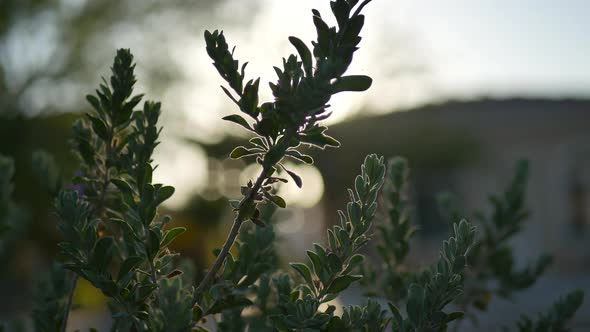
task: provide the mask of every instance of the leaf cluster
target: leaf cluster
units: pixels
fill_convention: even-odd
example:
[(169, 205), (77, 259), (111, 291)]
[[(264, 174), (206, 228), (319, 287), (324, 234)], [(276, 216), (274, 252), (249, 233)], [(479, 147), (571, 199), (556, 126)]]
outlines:
[(463, 273), (466, 267), (467, 258), (475, 242), (475, 227), (463, 220), (454, 226), (454, 233), (452, 237), (444, 241), (437, 263), (422, 272), (417, 282), (413, 283), (409, 286), (406, 304), (407, 318), (403, 318), (394, 304), (390, 302), (390, 307), (394, 315), (397, 329), (404, 332), (413, 331), (445, 331), (448, 323), (462, 316), (461, 312), (446, 313), (442, 309), (461, 295), (463, 287)]
[(279, 82), (269, 84), (275, 98), (273, 102), (259, 103), (259, 79), (244, 82), (246, 63), (240, 66), (239, 61), (234, 58), (234, 49), (230, 50), (222, 31), (205, 32), (206, 50), (219, 74), (226, 81), (233, 92), (222, 86), (223, 90), (249, 120), (238, 114), (231, 115), (223, 119), (239, 124), (256, 135), (250, 141), (251, 147), (239, 146), (231, 152), (230, 157), (237, 158), (253, 156), (262, 167), (258, 178), (241, 187), (242, 199), (230, 202), (236, 215), (232, 229), (216, 260), (197, 288), (197, 292), (200, 297), (224, 262), (243, 222), (249, 220), (259, 226), (263, 226), (258, 205), (264, 202), (270, 202), (281, 208), (286, 208), (286, 200), (273, 193), (273, 183), (289, 181), (274, 174), (283, 169), (298, 186), (302, 187), (302, 178), (286, 168), (281, 162), (286, 157), (312, 164), (313, 160), (310, 156), (300, 153), (297, 149), (302, 143), (321, 148), (328, 146), (338, 147), (340, 143), (323, 133), (328, 129), (319, 123), (331, 114), (326, 111), (331, 95), (343, 91), (364, 91), (370, 87), (371, 78), (363, 76), (343, 76), (351, 62), (361, 38), (359, 34), (364, 24), (364, 16), (360, 11), (371, 1), (337, 0), (331, 2), (332, 11), (339, 25), (330, 28), (316, 9), (312, 11), (318, 39), (312, 43), (314, 55), (302, 41), (294, 36), (289, 38), (300, 56), (292, 55), (283, 60), (283, 69), (275, 67)]
[[(559, 299), (544, 313), (539, 313), (537, 318), (535, 319), (522, 315), (520, 320), (517, 323), (517, 330), (521, 332), (565, 332), (570, 330), (566, 326), (567, 322), (572, 318), (583, 302), (584, 294), (582, 290), (576, 290), (569, 293), (564, 297)], [(507, 328), (504, 328), (504, 331), (511, 331)]]
[[(522, 230), (524, 221), (529, 217), (529, 212), (525, 205), (525, 194), (529, 171), (528, 161), (521, 160), (516, 165), (514, 175), (502, 194), (488, 196), (492, 211), (487, 215), (480, 212), (475, 212), (475, 217), (482, 230), (480, 239), (474, 249), (471, 258), (470, 276), (465, 296), (459, 300), (460, 306), (464, 308), (471, 306), (482, 311), (486, 311), (493, 294), (509, 299), (516, 292), (531, 287), (550, 265), (552, 260), (550, 255), (544, 254), (531, 263), (522, 268), (516, 266), (514, 251), (510, 241)], [(459, 213), (451, 197), (447, 195), (441, 201), (441, 205), (448, 214), (455, 215)]]
[[(295, 149), (302, 143), (321, 148), (328, 146), (335, 147), (339, 146), (339, 142), (324, 133), (328, 128), (318, 123), (331, 115), (327, 110), (329, 100), (333, 94), (343, 91), (364, 91), (370, 87), (371, 79), (366, 76), (344, 76), (361, 39), (359, 34), (364, 24), (364, 17), (361, 13), (362, 8), (371, 1), (366, 0), (359, 4), (356, 0), (339, 0), (331, 2), (332, 11), (339, 25), (330, 28), (317, 10), (313, 10), (313, 20), (317, 33), (317, 40), (313, 42), (313, 53), (303, 41), (296, 37), (288, 37), (299, 56), (293, 54), (283, 60), (282, 68), (274, 67), (278, 79), (277, 83), (269, 83), (275, 101), (261, 103), (258, 95), (260, 79), (245, 81), (245, 70), (247, 62), (240, 66), (239, 61), (234, 58), (234, 49), (230, 50), (222, 31), (205, 32), (205, 38), (207, 51), (221, 77), (226, 80), (233, 92), (222, 86), (223, 90), (238, 107), (243, 115), (235, 114), (224, 117), (224, 119), (233, 122), (254, 133), (255, 137), (250, 140), (250, 147), (239, 146), (233, 150), (230, 156), (236, 158), (252, 156), (267, 170), (275, 170), (275, 164), (284, 169), (298, 186), (302, 186), (301, 177), (288, 170), (279, 162), (285, 157), (311, 164), (313, 160), (310, 156), (302, 154)], [(268, 179), (264, 184), (271, 184), (282, 179)], [(282, 202), (267, 196), (269, 200), (280, 206)]]
[(394, 303), (396, 303), (406, 297), (409, 284), (415, 279), (415, 275), (404, 262), (409, 252), (411, 239), (418, 229), (410, 220), (409, 202), (407, 197), (409, 169), (407, 160), (401, 157), (393, 157), (388, 162), (388, 170), (383, 192), (383, 200), (388, 214), (376, 225), (378, 232), (376, 249), (380, 259), (377, 269), (372, 267), (373, 262), (368, 262), (363, 266), (361, 271), (365, 276), (361, 283), (368, 289), (366, 295), (373, 297), (384, 292), (383, 296)]
[[(451, 321), (463, 318), (470, 305), (485, 311), (493, 292), (505, 297), (511, 295), (514, 291), (530, 287), (549, 264), (547, 256), (543, 256), (533, 265), (518, 270), (514, 265), (514, 259), (509, 240), (520, 231), (528, 213), (523, 203), (529, 164), (522, 161), (517, 164), (515, 175), (502, 195), (489, 196), (493, 208), (489, 218), (480, 213), (475, 215), (484, 233), (476, 239), (473, 227), (464, 221), (454, 223), (461, 215), (448, 194), (440, 201), (448, 217), (453, 219), (454, 237), (444, 242), (438, 263), (422, 273), (411, 272), (403, 263), (409, 249), (409, 241), (417, 229), (410, 223), (407, 208), (407, 201), (404, 196), (408, 173), (407, 162), (398, 156), (389, 161), (388, 180), (385, 185), (384, 196), (388, 208), (386, 218), (377, 225), (379, 232), (377, 248), (382, 265), (376, 269), (367, 264), (360, 270), (367, 276), (363, 283), (369, 290), (366, 295), (373, 296), (382, 294), (390, 301), (390, 306), (395, 318), (394, 330), (407, 331), (422, 331), (445, 330)], [(450, 302), (455, 302), (461, 311), (445, 313), (441, 310)], [(568, 306), (570, 315), (562, 315), (561, 325), (572, 317), (577, 307)], [(407, 318), (402, 317), (397, 304), (405, 304)], [(533, 322), (524, 317), (519, 326)], [(492, 284), (499, 285), (497, 289), (490, 288)], [(463, 240), (463, 247), (457, 244)]]
[(178, 320), (176, 306), (189, 302), (192, 308), (192, 297), (190, 289), (183, 289), (178, 276), (181, 271), (172, 271), (174, 255), (167, 248), (176, 237), (184, 232), (184, 228), (167, 228), (169, 218), (157, 216), (157, 207), (174, 193), (173, 187), (152, 183), (152, 153), (157, 145), (161, 129), (157, 124), (161, 111), (160, 103), (145, 101), (141, 110), (134, 110), (142, 99), (142, 95), (132, 96), (135, 82), (133, 58), (129, 50), (122, 49), (117, 52), (113, 65), (110, 86), (104, 78), (95, 96), (90, 95), (86, 98), (94, 110), (74, 125), (74, 150), (80, 158), (80, 175), (75, 179), (78, 191), (61, 190), (55, 200), (55, 207), (63, 240), (59, 245), (66, 261), (64, 266), (89, 282), (111, 299), (109, 306), (113, 314), (114, 330), (126, 331), (132, 329), (139, 331), (157, 330), (158, 325), (177, 326), (174, 331), (190, 330), (192, 320)]
[[(235, 214), (234, 223), (211, 268), (194, 290), (180, 268), (168, 246), (186, 230), (169, 226), (170, 217), (158, 215), (159, 206), (173, 195), (175, 188), (152, 182), (154, 169), (152, 154), (159, 143), (161, 104), (146, 100), (140, 108), (144, 95), (133, 95), (135, 80), (133, 57), (128, 49), (117, 50), (109, 81), (104, 79), (94, 95), (86, 96), (92, 110), (74, 124), (73, 148), (80, 161), (80, 168), (72, 189), (63, 189), (61, 175), (48, 154), (36, 153), (39, 174), (48, 174), (44, 186), (55, 196), (55, 210), (63, 240), (60, 245), (63, 262), (55, 267), (39, 293), (33, 320), (40, 331), (65, 331), (77, 278), (84, 278), (108, 297), (115, 331), (208, 331), (206, 324), (214, 320), (218, 331), (384, 331), (389, 328), (400, 332), (445, 331), (449, 323), (463, 316), (463, 312), (447, 312), (447, 306), (462, 297), (467, 265), (472, 265), (479, 279), (495, 278), (501, 281), (501, 294), (528, 287), (547, 265), (544, 260), (525, 270), (515, 270), (508, 239), (519, 231), (527, 213), (524, 207), (524, 184), (526, 180), (526, 166), (522, 167), (504, 195), (490, 198), (495, 211), (487, 218), (481, 217), (484, 233), (480, 242), (476, 241), (475, 226), (464, 220), (454, 219), (452, 237), (444, 241), (436, 264), (419, 273), (405, 271), (404, 263), (409, 251), (409, 241), (417, 229), (410, 223), (406, 193), (408, 163), (402, 158), (392, 158), (387, 168), (383, 157), (372, 154), (366, 157), (349, 193), (350, 200), (343, 211), (338, 211), (339, 222), (327, 230), (327, 241), (307, 251), (308, 261), (291, 263), (289, 272), (280, 271), (271, 216), (276, 207), (285, 208), (286, 201), (275, 194), (274, 184), (289, 181), (279, 176), (282, 169), (301, 188), (303, 179), (283, 166), (282, 159), (289, 158), (311, 164), (314, 160), (296, 149), (303, 144), (323, 148), (340, 144), (325, 133), (328, 128), (320, 123), (331, 114), (327, 111), (332, 95), (344, 91), (364, 91), (370, 87), (371, 79), (365, 76), (345, 75), (360, 41), (364, 18), (361, 11), (371, 0), (336, 0), (329, 3), (337, 25), (330, 28), (316, 9), (312, 11), (317, 37), (310, 48), (296, 36), (288, 39), (298, 52), (283, 59), (282, 68), (275, 67), (278, 81), (269, 85), (275, 100), (261, 103), (258, 95), (260, 79), (245, 81), (246, 63), (241, 65), (230, 50), (222, 32), (205, 32), (206, 49), (216, 69), (229, 87), (221, 87), (241, 112), (223, 118), (240, 125), (254, 134), (248, 147), (239, 146), (231, 152), (231, 158), (254, 157), (262, 169), (258, 177), (241, 187), (242, 199), (230, 202)], [(560, 330), (581, 304), (582, 293), (571, 293), (535, 321), (524, 316), (518, 326), (521, 331), (539, 331)], [(375, 299), (369, 299), (364, 306), (346, 306), (339, 316), (331, 302), (365, 276), (378, 288), (372, 295), (384, 294), (389, 305), (386, 311)], [(369, 243), (380, 191), (385, 182), (387, 221), (377, 225), (379, 270), (363, 266), (365, 258), (360, 252)], [(10, 202), (12, 163), (0, 157), (0, 218), (14, 207)]]
[[(265, 228), (248, 226), (243, 228), (236, 242), (236, 255), (229, 254), (218, 279), (203, 296), (201, 300), (195, 305), (197, 309), (195, 319), (197, 321), (206, 316), (222, 313), (226, 316), (230, 313), (240, 313), (246, 306), (256, 306), (263, 314), (267, 308), (267, 301), (270, 290), (270, 276), (278, 267), (278, 258), (275, 246), (275, 235), (272, 224), (268, 224)], [(228, 324), (228, 318), (223, 316), (220, 320), (221, 325)], [(270, 213), (263, 213), (265, 220)], [(223, 329), (229, 331), (233, 329)]]
[(331, 301), (354, 282), (363, 277), (354, 273), (356, 268), (362, 263), (364, 257), (357, 253), (369, 240), (368, 235), (377, 207), (377, 195), (383, 183), (385, 172), (385, 165), (382, 157), (373, 154), (366, 157), (361, 169), (361, 174), (356, 177), (354, 190), (349, 189), (350, 200), (347, 205), (346, 213), (339, 210), (340, 223), (327, 230), (328, 245), (325, 247), (319, 244), (314, 244), (314, 250), (307, 251), (310, 263), (290, 263), (291, 266), (305, 282), (291, 289), (289, 279), (284, 277), (278, 280), (279, 296), (279, 307), (281, 314), (274, 317), (274, 322), (280, 330), (286, 330), (312, 328), (320, 329), (327, 324), (340, 324), (336, 322), (330, 323), (331, 320), (340, 320), (333, 317), (335, 308), (332, 304), (324, 311), (318, 311), (320, 304)]

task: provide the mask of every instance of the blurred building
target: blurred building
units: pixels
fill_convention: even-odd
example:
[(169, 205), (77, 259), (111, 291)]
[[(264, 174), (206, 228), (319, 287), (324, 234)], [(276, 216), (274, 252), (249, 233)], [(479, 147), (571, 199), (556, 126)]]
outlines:
[[(442, 239), (449, 235), (449, 226), (439, 214), (436, 199), (438, 192), (450, 191), (458, 197), (466, 218), (470, 219), (473, 211), (489, 212), (488, 194), (502, 192), (513, 175), (516, 161), (523, 158), (530, 160), (530, 175), (526, 195), (526, 204), (532, 211), (522, 231), (513, 241), (518, 264), (525, 264), (542, 253), (553, 254), (554, 263), (546, 275), (532, 288), (518, 295), (514, 304), (499, 299), (493, 301), (490, 313), (481, 317), (483, 330), (499, 330), (499, 322), (508, 323), (525, 310), (530, 313), (541, 311), (559, 296), (574, 288), (582, 288), (590, 295), (590, 153), (590, 100), (559, 100), (523, 99), (485, 100), (451, 102), (427, 106), (415, 110), (359, 119), (331, 127), (329, 132), (343, 143), (340, 149), (326, 151), (314, 157), (324, 177), (326, 191), (324, 210), (329, 211), (328, 220), (336, 220), (333, 211), (345, 205), (345, 188), (350, 187), (364, 155), (374, 152), (386, 156), (402, 155), (409, 159), (411, 170), (411, 196), (414, 220), (422, 228), (413, 248), (416, 263), (422, 265), (435, 258)], [(590, 326), (590, 306), (587, 300), (576, 316), (576, 325), (581, 332)]]
[(534, 256), (540, 252), (547, 251), (554, 254), (560, 270), (590, 270), (590, 143), (590, 101), (578, 100), (539, 100), (511, 99), (507, 100), (483, 100), (464, 102), (453, 102), (428, 106), (415, 110), (365, 118), (333, 126), (329, 132), (342, 142), (342, 148), (323, 152), (316, 157), (320, 171), (337, 165), (339, 172), (323, 171), (327, 203), (336, 205), (344, 187), (350, 185), (365, 154), (373, 152), (387, 156), (402, 155), (409, 159), (412, 174), (411, 178), (415, 215), (427, 234), (435, 234), (447, 228), (439, 222), (435, 196), (442, 191), (451, 191), (459, 197), (465, 211), (486, 210), (488, 194), (502, 191), (510, 180), (517, 160), (522, 158), (530, 160), (531, 171), (527, 194), (527, 205), (532, 212), (518, 245), (522, 256)]

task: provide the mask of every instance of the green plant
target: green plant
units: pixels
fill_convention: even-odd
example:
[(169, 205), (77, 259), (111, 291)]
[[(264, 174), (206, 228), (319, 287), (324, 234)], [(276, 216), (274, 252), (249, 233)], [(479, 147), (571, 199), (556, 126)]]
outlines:
[[(55, 292), (47, 294), (34, 313), (36, 329), (46, 331), (65, 330), (77, 277), (84, 278), (110, 298), (109, 306), (113, 314), (115, 331), (160, 329), (189, 330), (193, 320), (182, 320), (177, 311), (183, 298), (190, 311), (192, 307), (192, 291), (183, 287), (180, 280), (167, 280), (181, 272), (173, 269), (173, 255), (168, 249), (169, 244), (185, 230), (181, 228), (165, 228), (170, 218), (156, 215), (158, 206), (175, 192), (172, 187), (151, 183), (153, 169), (151, 157), (161, 129), (156, 126), (160, 112), (160, 103), (145, 102), (142, 110), (133, 111), (141, 100), (141, 95), (131, 96), (135, 82), (133, 58), (128, 50), (119, 50), (113, 64), (110, 85), (105, 79), (94, 96), (87, 97), (94, 111), (75, 123), (73, 145), (80, 162), (80, 173), (74, 180), (78, 190), (60, 190), (55, 199), (55, 207), (63, 240), (59, 245), (64, 258), (63, 267), (75, 274), (64, 275), (59, 266), (54, 269), (52, 276)], [(44, 172), (54, 172), (52, 167), (46, 166)], [(71, 285), (65, 295), (63, 285)], [(41, 154), (37, 154), (38, 159), (49, 160)], [(47, 310), (49, 304), (55, 307), (52, 311)], [(64, 316), (51, 312), (66, 313)]]
[[(451, 286), (447, 283), (442, 283), (437, 287), (429, 288), (441, 294), (427, 294), (429, 298), (443, 298), (447, 301), (454, 301), (460, 311), (448, 315), (432, 311), (428, 312), (423, 306), (419, 306), (421, 315), (413, 319), (414, 325), (409, 325), (404, 321), (397, 326), (405, 325), (402, 331), (415, 329), (438, 330), (452, 320), (459, 319), (454, 326), (454, 330), (459, 330), (461, 319), (470, 312), (471, 306), (485, 312), (493, 294), (509, 299), (516, 291), (530, 288), (551, 262), (550, 256), (542, 255), (537, 262), (522, 269), (517, 269), (514, 265), (514, 252), (508, 241), (522, 229), (522, 223), (529, 214), (524, 204), (525, 191), (528, 173), (528, 163), (522, 160), (516, 164), (515, 175), (502, 195), (491, 195), (489, 199), (492, 205), (492, 211), (487, 218), (482, 212), (475, 213), (475, 219), (479, 221), (480, 235), (478, 240), (471, 238), (471, 246), (461, 255), (456, 267), (468, 265), (464, 272), (460, 269), (456, 271), (462, 282), (448, 288), (449, 296), (443, 297), (445, 286)], [(418, 229), (411, 223), (406, 194), (409, 170), (407, 160), (397, 157), (389, 162), (388, 178), (385, 185), (384, 195), (387, 206), (387, 217), (377, 225), (379, 232), (376, 246), (380, 261), (377, 268), (371, 268), (372, 264), (361, 267), (360, 271), (367, 276), (363, 283), (369, 297), (381, 294), (394, 304), (405, 303), (407, 308), (410, 302), (417, 302), (413, 299), (418, 294), (419, 303), (424, 290), (416, 288), (416, 284), (425, 283), (424, 274), (412, 270), (404, 261), (410, 250), (410, 240)], [(569, 294), (565, 300), (556, 302), (550, 313), (541, 316), (537, 326), (525, 316), (518, 325), (519, 331), (527, 331), (534, 326), (534, 331), (564, 331), (566, 322), (571, 318), (583, 300), (583, 294), (580, 290)], [(462, 214), (457, 207), (452, 195), (445, 193), (439, 198), (442, 211), (453, 226), (454, 233), (457, 234), (457, 227), (461, 228), (461, 223), (457, 223)], [(451, 248), (456, 245), (445, 244), (440, 254), (452, 257), (445, 248)], [(450, 263), (449, 268), (453, 270), (453, 258), (438, 261)], [(445, 270), (439, 268), (439, 275), (444, 275)], [(433, 319), (443, 323), (437, 325)], [(475, 316), (470, 314), (476, 324)], [(417, 307), (414, 303), (410, 308)]]
[[(545, 313), (539, 313), (538, 318), (534, 320), (527, 316), (523, 315), (517, 323), (518, 332), (538, 332), (561, 331), (568, 331), (566, 324), (573, 316), (583, 302), (584, 295), (582, 291), (577, 290), (569, 293), (563, 298), (558, 299)], [(509, 331), (509, 329), (505, 327), (504, 331)]]
[(367, 296), (376, 296), (382, 293), (390, 302), (397, 303), (406, 297), (408, 288), (415, 275), (404, 262), (410, 250), (410, 240), (419, 228), (411, 223), (406, 194), (409, 171), (408, 163), (404, 158), (394, 157), (388, 163), (388, 170), (383, 195), (388, 215), (377, 224), (378, 234), (376, 247), (380, 260), (377, 264), (378, 268), (372, 268), (374, 262), (369, 262), (361, 268), (361, 272), (365, 277), (362, 283), (365, 287)]
[(222, 32), (205, 32), (207, 51), (221, 77), (227, 82), (238, 98), (222, 85), (223, 90), (249, 120), (235, 113), (223, 119), (233, 122), (254, 133), (255, 137), (250, 140), (251, 148), (238, 146), (230, 154), (231, 158), (255, 157), (262, 170), (256, 180), (242, 187), (242, 200), (232, 202), (237, 215), (231, 231), (214, 264), (196, 290), (199, 295), (209, 284), (220, 268), (236, 237), (243, 222), (249, 219), (262, 226), (257, 206), (260, 202), (269, 201), (283, 208), (287, 205), (282, 198), (272, 194), (270, 185), (286, 179), (273, 177), (282, 168), (298, 186), (302, 187), (302, 180), (297, 174), (285, 168), (281, 162), (285, 157), (309, 163), (314, 162), (311, 157), (300, 153), (296, 148), (302, 143), (321, 148), (339, 146), (339, 142), (324, 133), (328, 128), (318, 123), (331, 115), (326, 110), (332, 94), (344, 91), (364, 91), (370, 87), (372, 80), (366, 76), (344, 76), (361, 39), (359, 35), (364, 23), (364, 16), (359, 13), (371, 0), (366, 0), (359, 4), (355, 1), (331, 1), (332, 10), (339, 26), (329, 28), (317, 10), (313, 10), (313, 19), (317, 32), (317, 41), (313, 43), (313, 56), (306, 44), (296, 37), (288, 37), (300, 56), (292, 55), (283, 60), (283, 69), (274, 66), (279, 82), (269, 84), (276, 101), (259, 104), (259, 78), (244, 83), (246, 63), (240, 67), (228, 45)]
[[(63, 240), (60, 244), (61, 262), (55, 265), (39, 290), (32, 318), (38, 331), (65, 331), (78, 278), (84, 278), (108, 297), (114, 331), (207, 331), (212, 321), (218, 331), (423, 331), (445, 331), (451, 322), (463, 316), (463, 312), (448, 312), (447, 305), (461, 300), (469, 266), (479, 259), (485, 242), (477, 241), (476, 228), (466, 220), (454, 219), (452, 236), (443, 243), (438, 259), (432, 266), (420, 272), (407, 272), (403, 263), (410, 249), (409, 241), (416, 229), (411, 225), (404, 194), (408, 171), (406, 160), (394, 158), (387, 165), (383, 157), (372, 154), (366, 156), (349, 192), (350, 199), (343, 211), (338, 211), (339, 221), (327, 230), (326, 240), (307, 251), (308, 261), (290, 263), (290, 269), (282, 272), (276, 252), (272, 216), (273, 210), (287, 206), (285, 200), (276, 195), (275, 184), (291, 180), (301, 188), (302, 178), (284, 166), (283, 160), (289, 158), (308, 163), (314, 160), (296, 149), (303, 144), (318, 148), (337, 147), (339, 141), (325, 134), (327, 128), (320, 123), (331, 115), (327, 110), (331, 95), (345, 91), (364, 91), (372, 85), (369, 76), (345, 75), (361, 39), (359, 35), (364, 23), (361, 11), (371, 0), (337, 0), (330, 3), (338, 26), (330, 27), (315, 9), (312, 18), (318, 35), (312, 51), (297, 37), (289, 37), (298, 54), (283, 59), (283, 68), (274, 67), (279, 81), (270, 84), (275, 101), (260, 103), (258, 95), (259, 79), (245, 81), (245, 63), (240, 67), (221, 32), (205, 32), (206, 49), (215, 67), (230, 88), (221, 87), (242, 113), (224, 117), (253, 133), (249, 147), (238, 146), (230, 153), (232, 158), (253, 157), (261, 168), (258, 177), (242, 186), (242, 199), (229, 202), (236, 216), (223, 247), (215, 251), (217, 258), (195, 289), (183, 271), (189, 271), (168, 247), (185, 230), (171, 226), (169, 217), (158, 214), (158, 207), (174, 194), (174, 188), (152, 182), (153, 165), (152, 156), (162, 129), (158, 124), (161, 111), (161, 103), (146, 101), (136, 110), (144, 96), (132, 94), (135, 82), (133, 57), (128, 49), (117, 50), (109, 81), (104, 79), (95, 94), (86, 97), (93, 110), (74, 124), (73, 150), (79, 159), (80, 167), (71, 187), (63, 186), (62, 176), (49, 155), (38, 151), (34, 157), (45, 188), (55, 195), (55, 210)], [(522, 216), (522, 181), (520, 176), (503, 200), (495, 199), (498, 215), (492, 219), (498, 229), (507, 225), (506, 236), (513, 235)], [(525, 318), (518, 326), (524, 331), (556, 326), (562, 328), (582, 302), (581, 293), (573, 293), (536, 322)], [(368, 298), (365, 304), (346, 306), (340, 314), (332, 301), (365, 276), (377, 286), (368, 295), (385, 297), (387, 308), (381, 306), (376, 299)], [(381, 189), (384, 183), (388, 221), (377, 224), (378, 252), (382, 263), (377, 271), (365, 264), (361, 251), (370, 242)], [(10, 200), (12, 167), (9, 161), (0, 158), (0, 183), (3, 212), (14, 209)], [(502, 246), (505, 239), (494, 237), (492, 245)], [(502, 220), (514, 217), (508, 224)]]
[[(487, 215), (481, 212), (476, 212), (474, 216), (481, 228), (481, 239), (475, 247), (470, 262), (471, 267), (466, 285), (466, 292), (457, 302), (460, 308), (469, 314), (471, 307), (481, 311), (486, 311), (493, 295), (509, 299), (518, 291), (531, 287), (552, 262), (552, 256), (545, 254), (541, 255), (534, 263), (530, 263), (522, 269), (516, 267), (513, 249), (509, 241), (522, 230), (523, 223), (530, 213), (525, 205), (525, 193), (529, 170), (528, 161), (521, 160), (516, 165), (513, 177), (504, 191), (501, 195), (490, 195), (489, 200), (492, 212)], [(460, 213), (451, 195), (446, 195), (441, 198), (441, 207), (447, 211), (447, 215), (456, 215)], [(474, 323), (477, 323), (475, 315), (470, 315)]]

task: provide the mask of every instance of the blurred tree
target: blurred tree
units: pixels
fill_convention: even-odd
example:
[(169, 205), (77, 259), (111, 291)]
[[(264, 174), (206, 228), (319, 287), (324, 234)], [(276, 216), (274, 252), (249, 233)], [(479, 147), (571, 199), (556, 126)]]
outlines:
[[(178, 59), (174, 58), (171, 51), (184, 44), (186, 38), (195, 39), (208, 23), (218, 20), (220, 13), (217, 9), (226, 6), (229, 0), (218, 1), (210, 0), (191, 1), (179, 0), (164, 1), (74, 0), (8, 0), (0, 2), (0, 113), (21, 113), (32, 115), (49, 111), (81, 111), (82, 102), (76, 97), (91, 90), (97, 71), (108, 64), (111, 51), (121, 44), (131, 47), (144, 63), (149, 63), (150, 67), (142, 67), (145, 82), (152, 84), (148, 89), (162, 89), (170, 85), (171, 81), (183, 78), (178, 65)], [(240, 10), (249, 12), (256, 9), (259, 1), (253, 1), (246, 5), (240, 6)], [(225, 26), (237, 23), (244, 25), (249, 23), (240, 21), (245, 15), (235, 15), (235, 22), (224, 22)]]
[[(220, 9), (232, 2), (233, 7), (237, 5), (235, 1), (200, 0), (196, 1), (175, 0), (167, 1), (73, 0), (2, 0), (0, 7), (0, 153), (14, 157), (16, 169), (14, 199), (29, 211), (31, 217), (22, 234), (22, 240), (0, 266), (0, 293), (9, 300), (0, 312), (26, 310), (37, 272), (47, 267), (47, 261), (55, 256), (58, 237), (55, 231), (55, 222), (50, 214), (51, 195), (42, 189), (32, 170), (32, 152), (40, 148), (49, 151), (55, 158), (66, 178), (70, 178), (75, 170), (75, 160), (70, 152), (71, 125), (77, 113), (85, 111), (89, 108), (82, 96), (93, 91), (98, 71), (102, 73), (112, 59), (112, 51), (119, 46), (131, 47), (142, 61), (138, 69), (144, 82), (149, 82), (150, 86), (141, 86), (142, 90), (156, 91), (159, 96), (176, 81), (188, 79), (180, 69), (186, 61), (173, 52), (189, 42), (198, 48), (202, 31), (211, 23), (219, 21)], [(257, 8), (258, 0), (239, 6), (246, 14)], [(226, 26), (238, 23), (245, 26), (249, 23), (241, 20), (248, 15), (235, 15)], [(190, 58), (192, 51), (183, 53), (183, 58)]]

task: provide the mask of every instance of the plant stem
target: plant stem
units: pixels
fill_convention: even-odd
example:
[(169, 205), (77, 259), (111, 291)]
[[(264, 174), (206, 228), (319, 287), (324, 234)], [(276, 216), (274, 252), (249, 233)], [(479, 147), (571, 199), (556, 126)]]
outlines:
[(65, 314), (63, 319), (63, 323), (61, 327), (61, 332), (65, 332), (66, 331), (69, 315), (73, 302), (73, 297), (74, 293), (77, 283), (78, 278), (79, 278), (77, 274), (74, 274), (74, 279), (73, 277), (71, 289), (69, 293), (66, 305), (66, 309)]
[[(237, 215), (226, 240), (212, 267), (207, 273), (198, 286), (195, 292), (197, 294), (201, 294), (211, 281), (221, 267), (231, 248), (239, 232), (241, 226), (244, 220), (241, 220)], [(247, 196), (245, 196), (240, 202), (238, 209), (252, 201), (262, 185), (263, 181), (267, 178), (267, 174), (270, 167), (263, 167), (263, 168), (254, 185)]]
[(208, 286), (211, 280), (217, 273), (223, 263), (237, 236), (240, 228), (243, 221), (235, 217), (232, 227), (224, 244), (212, 267), (205, 276), (197, 288), (195, 293), (199, 294), (202, 293), (203, 289)]

